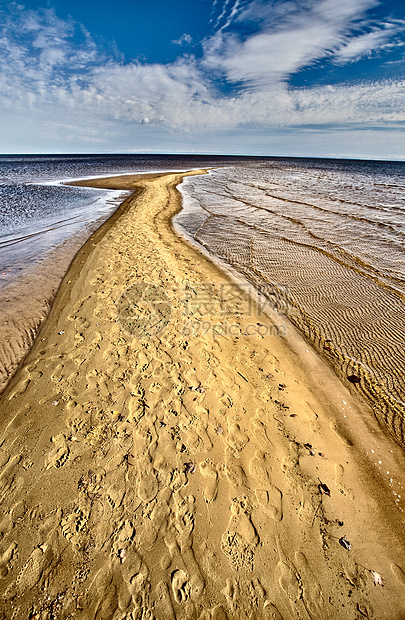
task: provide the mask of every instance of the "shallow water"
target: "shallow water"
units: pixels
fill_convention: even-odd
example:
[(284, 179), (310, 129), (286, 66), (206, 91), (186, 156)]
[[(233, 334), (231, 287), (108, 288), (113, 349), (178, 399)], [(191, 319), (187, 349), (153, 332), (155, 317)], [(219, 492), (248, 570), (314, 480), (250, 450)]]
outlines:
[(399, 163), (320, 160), (285, 160), (280, 159), (236, 168), (230, 167), (212, 172), (209, 176), (189, 177), (182, 186), (186, 209), (175, 219), (197, 241), (230, 264), (277, 305), (331, 363), (342, 380), (350, 383), (371, 405), (377, 417), (404, 447), (405, 393), (404, 369), (405, 360), (405, 164)]

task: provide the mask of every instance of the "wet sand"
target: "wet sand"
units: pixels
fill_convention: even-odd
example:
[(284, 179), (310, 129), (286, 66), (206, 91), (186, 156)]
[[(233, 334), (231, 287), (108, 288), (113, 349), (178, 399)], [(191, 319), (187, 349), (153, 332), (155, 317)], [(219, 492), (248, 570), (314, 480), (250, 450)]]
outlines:
[[(3, 254), (3, 262), (9, 260), (10, 266), (0, 273), (0, 395), (31, 347), (42, 323), (47, 316), (61, 282), (73, 258), (90, 234), (96, 230), (103, 222), (99, 215), (93, 223), (83, 224), (83, 230), (78, 231), (63, 242), (53, 246), (44, 254), (44, 241), (37, 242), (30, 251), (38, 255), (32, 263), (27, 260), (16, 259), (22, 248)], [(128, 192), (120, 192), (120, 198), (106, 200), (108, 205), (118, 207)]]
[[(203, 620), (268, 618), (285, 619), (405, 618), (405, 569), (403, 484), (405, 455), (382, 431), (370, 410), (357, 401), (281, 316), (272, 324), (243, 288), (237, 288), (232, 278), (174, 232), (170, 220), (182, 205), (176, 186), (182, 174), (112, 177), (94, 182), (95, 186), (136, 190), (79, 251), (63, 281), (50, 312), (30, 352), (0, 399), (0, 545), (1, 609), (4, 618), (195, 619)], [(285, 324), (288, 338), (280, 335)]]

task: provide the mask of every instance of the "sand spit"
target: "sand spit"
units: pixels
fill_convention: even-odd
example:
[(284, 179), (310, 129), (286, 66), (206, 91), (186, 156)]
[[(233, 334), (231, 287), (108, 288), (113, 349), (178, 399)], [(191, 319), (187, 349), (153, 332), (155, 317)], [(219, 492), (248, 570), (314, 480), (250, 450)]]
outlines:
[(169, 224), (181, 201), (176, 187), (182, 174), (99, 180), (96, 185), (138, 189), (80, 250), (63, 281), (52, 308), (27, 359), (0, 398), (0, 548), (1, 618), (12, 619), (180, 620), (261, 619), (400, 619), (405, 617), (405, 563), (403, 502), (401, 492), (405, 458), (399, 447), (384, 436), (370, 412), (360, 406), (323, 363), (302, 343), (291, 347), (243, 291), (203, 255), (178, 237)]

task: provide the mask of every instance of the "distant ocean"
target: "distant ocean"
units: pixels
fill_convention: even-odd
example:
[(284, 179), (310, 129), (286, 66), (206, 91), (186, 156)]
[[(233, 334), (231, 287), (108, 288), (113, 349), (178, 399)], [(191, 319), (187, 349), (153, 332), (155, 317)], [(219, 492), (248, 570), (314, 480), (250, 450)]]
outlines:
[[(363, 396), (372, 407), (377, 417), (405, 448), (405, 252), (405, 163), (283, 158), (249, 158), (239, 157), (106, 155), (102, 156), (0, 156), (0, 314), (13, 284), (14, 290), (28, 274), (33, 287), (42, 285), (44, 257), (64, 251), (66, 269), (75, 252), (90, 234), (117, 206), (117, 192), (61, 186), (57, 180), (129, 173), (188, 169), (202, 167), (217, 168), (208, 175), (186, 178), (181, 187), (185, 207), (175, 221), (214, 255), (222, 258), (278, 306), (332, 365), (340, 378)], [(47, 277), (55, 291), (61, 278), (60, 268), (53, 273), (47, 262)]]

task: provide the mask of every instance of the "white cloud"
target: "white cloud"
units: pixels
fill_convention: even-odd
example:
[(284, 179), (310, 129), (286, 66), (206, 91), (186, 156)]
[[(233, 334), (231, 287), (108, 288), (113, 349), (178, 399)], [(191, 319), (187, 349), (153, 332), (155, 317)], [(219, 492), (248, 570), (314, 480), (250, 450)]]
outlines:
[[(244, 40), (234, 34), (226, 34), (220, 31), (205, 42), (205, 62), (208, 67), (221, 73), (228, 79), (236, 83), (242, 82), (254, 87), (286, 79), (292, 74), (304, 67), (333, 54), (335, 50), (342, 50), (349, 37), (353, 21), (361, 17), (365, 11), (376, 4), (376, 0), (306, 0), (298, 5), (254, 2), (240, 15), (239, 19), (255, 21), (260, 23), (260, 31)], [(293, 5), (295, 10), (291, 11)]]
[[(321, 128), (337, 126), (346, 131), (354, 131), (361, 127), (392, 127), (405, 120), (405, 81), (385, 81), (366, 84), (328, 86), (294, 89), (287, 87), (286, 78), (304, 66), (321, 58), (334, 55), (336, 62), (347, 62), (391, 43), (390, 34), (403, 26), (397, 23), (350, 39), (351, 21), (360, 17), (365, 10), (374, 4), (374, 0), (322, 0), (301, 2), (299, 11), (291, 12), (291, 3), (278, 4), (279, 21), (275, 24), (271, 12), (275, 6), (254, 2), (240, 14), (238, 0), (228, 5), (227, 19), (242, 19), (257, 20), (264, 26), (244, 41), (221, 30), (205, 42), (205, 55), (201, 61), (187, 55), (170, 64), (125, 63), (105, 55), (96, 45), (86, 30), (82, 29), (82, 42), (78, 45), (73, 36), (78, 30), (76, 23), (60, 21), (53, 12), (24, 12), (14, 25), (9, 23), (0, 38), (0, 107), (4, 121), (18, 134), (28, 133), (41, 139), (73, 141), (75, 135), (81, 135), (83, 142), (103, 144), (136, 136), (148, 135), (152, 141), (166, 135), (200, 140), (227, 132), (268, 132), (282, 128)], [(229, 93), (222, 94), (207, 70), (222, 72), (229, 80), (245, 84)], [(21, 30), (26, 33), (25, 47), (20, 36)], [(188, 34), (178, 40), (189, 44)]]
[(333, 61), (337, 64), (345, 64), (349, 62), (354, 62), (363, 57), (370, 57), (375, 53), (395, 47), (403, 46), (404, 42), (393, 40), (394, 35), (404, 30), (404, 27), (399, 27), (393, 24), (386, 24), (385, 29), (377, 29), (373, 31), (350, 39), (335, 52)]
[(192, 43), (192, 39), (191, 35), (185, 33), (177, 40), (172, 40), (172, 43), (178, 45), (182, 46), (183, 44), (189, 45)]
[[(222, 9), (216, 19), (214, 26), (214, 28), (218, 28), (221, 22), (225, 17), (227, 13), (229, 6), (231, 6), (232, 2), (235, 2), (235, 0), (224, 0), (223, 4)], [(238, 0), (236, 0), (237, 4)]]

